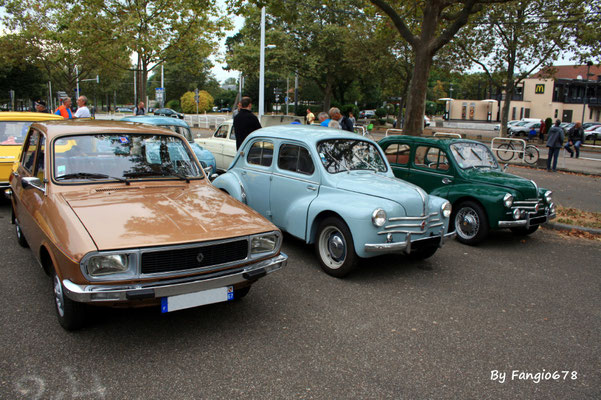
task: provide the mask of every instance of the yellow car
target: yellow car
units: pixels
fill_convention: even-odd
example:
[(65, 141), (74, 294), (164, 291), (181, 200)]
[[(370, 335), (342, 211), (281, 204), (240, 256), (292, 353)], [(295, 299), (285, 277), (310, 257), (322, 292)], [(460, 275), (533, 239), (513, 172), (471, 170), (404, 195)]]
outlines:
[(18, 159), (22, 144), (31, 124), (36, 121), (57, 120), (64, 120), (61, 116), (46, 113), (26, 112), (0, 112), (0, 190), (9, 187), (9, 177), (13, 167), (13, 163)]

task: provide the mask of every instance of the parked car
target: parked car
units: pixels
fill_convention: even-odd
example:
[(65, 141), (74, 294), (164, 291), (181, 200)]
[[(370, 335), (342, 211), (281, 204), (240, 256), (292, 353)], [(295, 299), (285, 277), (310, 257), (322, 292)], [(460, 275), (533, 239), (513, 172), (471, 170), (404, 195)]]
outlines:
[(168, 108), (159, 108), (154, 111), (154, 115), (157, 115), (171, 117), (175, 118), (184, 119), (184, 114), (178, 112), (172, 109)]
[(388, 163), (376, 143), (355, 134), (327, 128), (298, 125), (281, 125), (257, 130), (247, 137), (228, 171), (216, 179), (213, 184), (268, 218), (282, 230), (315, 246), (317, 257), (323, 270), (332, 276), (343, 277), (349, 273), (359, 258), (366, 258), (389, 253), (406, 253), (417, 260), (432, 256), (451, 234), (446, 234), (451, 210), (450, 202), (435, 196), (430, 196), (417, 186), (395, 179)]
[(508, 128), (508, 132), (512, 135), (516, 137), (522, 136), (527, 137), (531, 129), (534, 129), (538, 133), (539, 129), (541, 125), (540, 122), (531, 122), (523, 121), (526, 123), (519, 123), (512, 126)]
[(207, 179), (186, 140), (181, 136), (157, 127), (112, 121), (33, 123), (26, 139), (16, 173), (11, 175), (12, 221), (15, 225), (17, 240), (22, 246), (29, 246), (46, 273), (52, 277), (57, 316), (60, 323), (65, 329), (76, 329), (84, 323), (87, 304), (114, 306), (160, 306), (162, 313), (243, 297), (256, 280), (284, 266), (288, 258), (280, 250), (283, 235), (274, 225), (254, 211), (216, 189)]
[(200, 163), (209, 176), (217, 172), (216, 161), (212, 153), (198, 144), (194, 142), (194, 138), (188, 124), (183, 120), (161, 116), (143, 115), (145, 116), (130, 116), (122, 118), (121, 121), (125, 121), (148, 124), (166, 128), (184, 136), (188, 141)]
[(373, 119), (377, 117), (376, 116), (375, 110), (362, 110), (361, 112), (360, 110), (359, 117), (360, 119), (369, 118)]
[[(509, 120), (507, 124), (508, 128), (521, 122), (525, 122), (526, 121), (516, 120), (511, 120), (510, 122)], [(496, 124), (494, 127), (494, 130), (499, 132), (501, 124), (500, 126), (500, 124)]]
[(584, 130), (591, 128), (593, 126), (597, 126), (601, 125), (601, 122), (588, 122), (581, 125)]
[(431, 121), (430, 118), (424, 115), (424, 127), (427, 127), (431, 125)]
[(216, 160), (216, 167), (219, 172), (223, 172), (227, 170), (237, 153), (235, 132), (233, 126), (233, 120), (230, 119), (219, 125), (213, 134), (210, 138), (198, 138), (194, 141), (213, 154)]
[(220, 109), (219, 112), (224, 113), (228, 113), (232, 111), (230, 107), (224, 107)]
[(599, 125), (593, 125), (584, 131), (585, 136), (585, 140), (594, 139), (600, 139), (601, 137), (601, 124)]
[(0, 191), (9, 187), (9, 177), (13, 169), (14, 164), (20, 153), (22, 145), (31, 124), (36, 121), (53, 120), (64, 120), (61, 116), (49, 113), (27, 112), (0, 112)]
[(132, 108), (124, 107), (116, 107), (115, 110), (115, 112), (120, 113), (133, 113), (133, 109)]
[(564, 131), (564, 133), (567, 133), (571, 128), (575, 126), (575, 123), (572, 123), (564, 122), (559, 125)]
[(388, 136), (378, 143), (383, 149), (396, 177), (418, 185), (430, 194), (442, 197), (450, 201), (453, 207), (451, 223), (457, 234), (457, 238), (460, 242), (471, 245), (479, 243), (484, 240), (490, 230), (505, 228), (510, 228), (515, 234), (527, 235), (536, 231), (540, 225), (555, 217), (555, 206), (552, 201), (552, 192), (537, 186), (535, 182), (521, 177), (503, 172), (489, 148), (480, 142), (461, 139), (441, 139), (425, 137), (401, 136)]

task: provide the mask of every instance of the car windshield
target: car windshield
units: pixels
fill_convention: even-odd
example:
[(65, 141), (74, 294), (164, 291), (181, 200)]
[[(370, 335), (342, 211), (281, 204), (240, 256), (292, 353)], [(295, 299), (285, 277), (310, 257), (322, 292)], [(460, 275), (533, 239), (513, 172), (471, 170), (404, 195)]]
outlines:
[(191, 179), (204, 177), (200, 167), (183, 140), (176, 136), (135, 134), (113, 134), (109, 135), (99, 134), (61, 137), (54, 141), (54, 179), (59, 181), (119, 180), (128, 182), (133, 179)]
[(322, 163), (328, 172), (333, 174), (353, 170), (370, 170), (378, 172), (383, 172), (387, 171), (387, 166), (376, 146), (371, 143), (362, 140), (344, 139), (331, 139), (318, 143), (317, 148)]
[(451, 145), (451, 150), (460, 168), (464, 169), (475, 168), (485, 168), (496, 169), (498, 168), (498, 164), (494, 156), (487, 146), (479, 143), (464, 142), (460, 143), (455, 143)]
[(25, 138), (28, 131), (29, 127), (32, 123), (31, 121), (0, 121), (0, 145), (21, 145)]

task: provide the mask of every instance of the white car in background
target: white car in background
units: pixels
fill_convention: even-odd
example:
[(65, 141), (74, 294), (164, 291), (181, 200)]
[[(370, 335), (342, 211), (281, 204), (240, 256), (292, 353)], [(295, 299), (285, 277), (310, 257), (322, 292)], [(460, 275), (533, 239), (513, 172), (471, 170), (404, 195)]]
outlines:
[(599, 125), (593, 125), (589, 127), (590, 128), (584, 130), (585, 140), (594, 139), (601, 139), (601, 124)]
[(215, 158), (217, 170), (220, 172), (226, 171), (233, 160), (237, 153), (236, 146), (236, 139), (233, 127), (233, 120), (229, 119), (219, 125), (211, 137), (207, 138), (198, 138), (193, 141), (211, 152)]

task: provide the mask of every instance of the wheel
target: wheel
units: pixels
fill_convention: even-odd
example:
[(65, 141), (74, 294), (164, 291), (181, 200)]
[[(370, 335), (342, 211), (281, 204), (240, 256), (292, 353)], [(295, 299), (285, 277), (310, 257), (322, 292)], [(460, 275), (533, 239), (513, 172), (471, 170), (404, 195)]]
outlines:
[(524, 154), (524, 161), (528, 164), (532, 165), (536, 164), (539, 158), (539, 151), (535, 146), (529, 145), (527, 145)]
[(242, 298), (246, 296), (249, 292), (251, 288), (251, 286), (250, 285), (243, 288), (234, 290), (234, 300), (237, 300)]
[(509, 161), (513, 158), (514, 154), (514, 148), (512, 144), (508, 143), (502, 143), (497, 147), (496, 154), (498, 159), (505, 162)]
[(482, 207), (478, 203), (471, 201), (466, 201), (459, 204), (452, 220), (454, 223), (457, 234), (457, 239), (464, 244), (474, 245), (482, 241), (487, 236), (489, 228), (486, 213)]
[(18, 244), (21, 246), (25, 248), (29, 247), (29, 246), (24, 236), (18, 220), (15, 216), (14, 218), (14, 211), (13, 213), (14, 222), (15, 226), (15, 230)]
[(82, 327), (85, 322), (85, 304), (73, 301), (64, 294), (64, 288), (54, 268), (52, 277), (53, 281), (55, 308), (60, 325), (67, 330), (76, 330)]
[(431, 246), (416, 251), (412, 251), (407, 257), (413, 260), (423, 260), (428, 258), (434, 255), (439, 248), (439, 246)]
[(529, 235), (535, 232), (539, 227), (539, 225), (535, 225), (537, 226), (532, 226), (528, 228), (523, 227), (511, 228), (510, 229), (514, 235), (523, 236)]
[(329, 217), (320, 223), (318, 230), (315, 246), (316, 253), (322, 268), (329, 275), (340, 278), (346, 276), (354, 267), (357, 261), (357, 256), (355, 252), (351, 233), (346, 224), (338, 218), (334, 217)]

